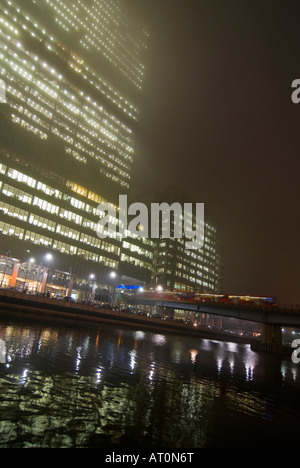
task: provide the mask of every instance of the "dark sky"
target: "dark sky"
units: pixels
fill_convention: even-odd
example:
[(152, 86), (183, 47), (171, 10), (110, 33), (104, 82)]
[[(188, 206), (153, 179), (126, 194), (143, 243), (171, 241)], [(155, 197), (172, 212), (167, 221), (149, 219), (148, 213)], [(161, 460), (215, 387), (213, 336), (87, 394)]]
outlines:
[(132, 183), (134, 193), (175, 185), (198, 202), (204, 202), (206, 211), (214, 213), (223, 225), (225, 253), (224, 262), (224, 292), (242, 294), (272, 295), (281, 303), (300, 303), (299, 206), (300, 142), (300, 104), (296, 105), (291, 102), (291, 82), (300, 76), (300, 1), (256, 0), (131, 0), (132, 4), (137, 3), (146, 19), (151, 37), (146, 61), (146, 79), (141, 105), (141, 120), (139, 128), (136, 162)]

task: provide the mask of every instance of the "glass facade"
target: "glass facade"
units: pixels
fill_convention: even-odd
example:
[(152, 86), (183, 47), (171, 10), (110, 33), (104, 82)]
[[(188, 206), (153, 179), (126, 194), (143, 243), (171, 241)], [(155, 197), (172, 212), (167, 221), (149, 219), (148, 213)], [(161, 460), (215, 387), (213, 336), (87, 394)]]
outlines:
[[(143, 82), (144, 70), (143, 56), (147, 42), (147, 33), (131, 14), (129, 6), (118, 0), (75, 0), (71, 2), (64, 0), (3, 0), (0, 7), (0, 78), (5, 85), (6, 101), (0, 108), (1, 127), (0, 174), (1, 250), (13, 249), (16, 256), (24, 257), (24, 251), (47, 248), (57, 252), (63, 265), (79, 269), (87, 262), (86, 271), (93, 271), (104, 279), (110, 269), (120, 271), (122, 237), (113, 231), (105, 241), (97, 238), (96, 227), (100, 217), (96, 207), (102, 202), (109, 202), (116, 208), (118, 194), (128, 192), (135, 149), (135, 130), (139, 117), (138, 105)], [(122, 258), (125, 262), (149, 270), (150, 264), (133, 255), (128, 256), (126, 246)], [(142, 248), (134, 252), (149, 259), (149, 247)]]
[[(163, 283), (166, 288), (172, 289), (217, 291), (219, 287), (220, 263), (215, 229), (207, 224), (204, 248), (199, 252), (186, 251), (180, 240), (158, 240), (144, 239), (126, 231), (124, 240), (118, 230), (111, 230), (105, 240), (97, 237), (98, 205), (103, 202), (108, 203), (118, 212), (118, 195), (128, 193), (135, 154), (136, 131), (140, 113), (139, 106), (144, 76), (144, 55), (147, 48), (148, 34), (126, 0), (13, 0), (2, 0), (0, 7), (0, 81), (5, 87), (5, 103), (0, 103), (0, 255), (10, 250), (14, 256), (26, 262), (32, 254), (41, 264), (46, 251), (53, 251), (55, 267), (88, 278), (92, 272), (99, 282), (106, 283), (112, 269), (122, 276), (146, 282)], [(110, 222), (117, 227), (119, 221), (117, 216)]]
[(160, 239), (157, 244), (155, 267), (153, 271), (153, 281), (155, 285), (160, 285), (164, 288), (171, 290), (207, 292), (220, 292), (222, 289), (222, 261), (216, 228), (206, 222), (205, 227), (205, 240), (203, 248), (199, 250), (188, 250), (184, 248), (185, 239)]
[[(58, 0), (18, 1), (3, 0), (0, 12), (0, 46), (1, 78), (6, 85), (6, 98), (8, 102), (11, 122), (45, 141), (54, 136), (61, 142), (64, 155), (70, 162), (74, 159), (84, 166), (92, 159), (99, 172), (123, 189), (128, 189), (134, 153), (134, 125), (138, 121), (139, 111), (136, 104), (136, 96), (142, 87), (144, 68), (142, 61), (142, 53), (145, 48), (147, 36), (145, 31), (132, 23), (122, 10), (121, 1), (73, 1), (70, 8), (70, 2)], [(113, 85), (121, 79), (121, 86)]]
[[(144, 202), (150, 210), (151, 203), (155, 203), (160, 205), (167, 204), (170, 210), (164, 220), (170, 225), (170, 231), (164, 234), (164, 227), (162, 222), (161, 230), (159, 234), (159, 238), (155, 240), (152, 271), (152, 283), (153, 287), (161, 287), (166, 290), (177, 291), (213, 292), (218, 293), (222, 291), (223, 271), (223, 258), (220, 231), (216, 223), (207, 218), (207, 213), (204, 214), (203, 227), (203, 245), (201, 249), (186, 249), (186, 242), (191, 239), (184, 235), (185, 229), (184, 225), (188, 225), (191, 232), (195, 232), (196, 228), (196, 221), (195, 208), (191, 212), (187, 214), (187, 219), (183, 219), (184, 207), (182, 201), (185, 197), (181, 192), (173, 189), (168, 189), (160, 191), (149, 193), (144, 197)], [(181, 213), (179, 219), (175, 217), (175, 205), (180, 206)], [(180, 218), (182, 226), (182, 230), (178, 229), (178, 222)], [(192, 200), (188, 201), (195, 207), (195, 204)], [(165, 235), (169, 233), (172, 235)]]

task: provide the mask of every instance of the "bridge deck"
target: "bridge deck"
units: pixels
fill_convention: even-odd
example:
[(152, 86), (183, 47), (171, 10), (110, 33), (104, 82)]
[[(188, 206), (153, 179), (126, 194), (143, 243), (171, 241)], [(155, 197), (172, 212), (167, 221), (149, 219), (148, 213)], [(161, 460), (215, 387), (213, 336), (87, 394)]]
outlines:
[(130, 300), (131, 303), (137, 305), (154, 305), (162, 307), (206, 313), (206, 314), (217, 315), (244, 320), (267, 324), (296, 327), (300, 327), (300, 310), (296, 308), (285, 309), (278, 307), (257, 307), (221, 304), (213, 303), (207, 304), (204, 302), (188, 302), (180, 301), (180, 302), (156, 299), (144, 298), (136, 296), (132, 296)]

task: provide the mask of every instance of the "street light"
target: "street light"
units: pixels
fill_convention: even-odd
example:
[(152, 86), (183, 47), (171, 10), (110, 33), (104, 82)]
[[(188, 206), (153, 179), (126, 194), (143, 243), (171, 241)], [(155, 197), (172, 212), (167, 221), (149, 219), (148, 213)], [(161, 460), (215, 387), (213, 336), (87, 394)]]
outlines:
[(95, 296), (96, 284), (94, 280), (95, 280), (95, 276), (94, 274), (90, 274), (89, 277), (89, 279), (92, 283), (92, 290), (91, 294), (89, 294), (91, 301), (92, 302), (94, 302)]
[(52, 262), (53, 258), (53, 255), (51, 253), (47, 253), (45, 257), (46, 261), (51, 262)]
[(49, 263), (49, 267), (48, 267), (46, 280), (45, 287), (45, 294), (47, 291), (47, 286), (49, 275), (50, 269), (50, 265), (53, 259), (53, 255), (51, 253), (47, 253), (45, 256), (45, 260)]
[(110, 272), (110, 277), (114, 280), (113, 283), (113, 290), (112, 301), (112, 305), (113, 309), (115, 307), (116, 297), (116, 286), (117, 288), (116, 280), (118, 275), (117, 274), (115, 271), (111, 271), (113, 272)]

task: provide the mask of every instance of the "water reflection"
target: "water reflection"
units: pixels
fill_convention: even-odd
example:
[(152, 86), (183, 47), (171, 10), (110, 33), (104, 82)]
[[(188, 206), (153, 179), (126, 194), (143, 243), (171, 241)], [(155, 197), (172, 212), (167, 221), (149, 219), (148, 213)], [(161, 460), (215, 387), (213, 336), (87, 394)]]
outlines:
[[(105, 328), (83, 330), (78, 328), (50, 327), (45, 328), (28, 324), (0, 323), (1, 335), (5, 350), (0, 367), (0, 447), (165, 447), (169, 448), (190, 447), (244, 446), (253, 443), (253, 437), (259, 445), (265, 438), (265, 431), (274, 431), (275, 440), (282, 423), (285, 428), (284, 436), (291, 444), (294, 425), (299, 424), (300, 406), (298, 401), (299, 381), (298, 367), (289, 359), (283, 360), (271, 356), (254, 354), (247, 345), (134, 331)], [(251, 428), (246, 442), (240, 437)]]
[(0, 363), (6, 363), (6, 347), (5, 342), (4, 340), (0, 338)]

